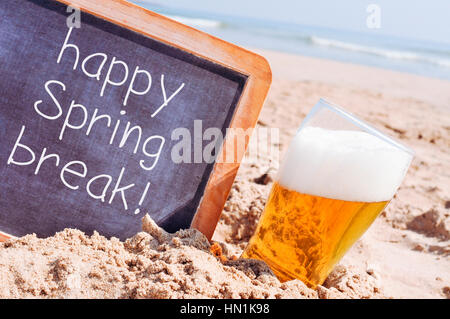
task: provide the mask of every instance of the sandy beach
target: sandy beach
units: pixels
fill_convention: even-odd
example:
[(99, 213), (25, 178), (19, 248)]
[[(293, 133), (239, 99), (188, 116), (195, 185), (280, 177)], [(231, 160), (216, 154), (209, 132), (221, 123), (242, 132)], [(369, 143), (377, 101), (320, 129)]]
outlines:
[(236, 259), (241, 253), (255, 229), (272, 184), (277, 165), (271, 154), (260, 154), (257, 163), (242, 164), (213, 238), (216, 243), (212, 245), (198, 232), (189, 230), (170, 235), (159, 229), (148, 218), (144, 221), (143, 232), (123, 243), (115, 239), (108, 240), (98, 235), (87, 236), (77, 230), (67, 230), (44, 240), (31, 235), (0, 245), (0, 298), (60, 298), (64, 297), (85, 298), (375, 298), (450, 298), (450, 82), (441, 80), (363, 66), (274, 52), (255, 50), (270, 61), (273, 74), (273, 83), (258, 123), (258, 127), (279, 128), (279, 147), (282, 155), (303, 119), (321, 97), (342, 107), (413, 149), (416, 155), (405, 180), (394, 199), (366, 233), (351, 249), (323, 285), (312, 291), (299, 281), (280, 283), (263, 263)]

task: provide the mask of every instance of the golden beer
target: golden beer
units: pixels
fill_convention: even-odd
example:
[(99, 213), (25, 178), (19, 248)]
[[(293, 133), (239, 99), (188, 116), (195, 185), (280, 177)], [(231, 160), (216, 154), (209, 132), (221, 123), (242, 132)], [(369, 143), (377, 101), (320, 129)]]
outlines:
[(256, 230), (241, 257), (259, 259), (265, 261), (281, 281), (299, 279), (309, 286), (314, 288), (323, 282), (348, 249), (353, 245), (368, 228), (393, 197), (401, 183), (411, 162), (413, 155), (411, 151), (340, 109), (321, 101), (311, 112), (294, 138), (285, 155), (267, 203)]
[(309, 286), (314, 288), (325, 280), (329, 273), (346, 252), (371, 224), (388, 203), (388, 201), (368, 203), (339, 200), (304, 194), (283, 187), (279, 183), (275, 183), (255, 234), (252, 238), (243, 254), (244, 258), (262, 259), (266, 262), (281, 281), (288, 281), (296, 278), (301, 280)]

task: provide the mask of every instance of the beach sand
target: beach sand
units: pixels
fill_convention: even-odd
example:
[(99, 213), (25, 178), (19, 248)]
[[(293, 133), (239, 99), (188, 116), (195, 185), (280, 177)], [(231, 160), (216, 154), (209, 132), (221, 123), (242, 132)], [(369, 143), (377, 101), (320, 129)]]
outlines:
[(123, 243), (115, 239), (108, 240), (99, 235), (87, 236), (77, 230), (67, 230), (47, 239), (39, 239), (31, 235), (0, 245), (0, 297), (57, 298), (61, 297), (134, 298), (190, 298), (194, 297), (231, 298), (450, 298), (450, 82), (362, 66), (274, 52), (258, 51), (270, 61), (273, 73), (273, 83), (257, 127), (279, 128), (279, 141), (269, 141), (280, 146), (282, 155), (303, 119), (321, 97), (344, 108), (410, 147), (417, 153), (404, 182), (392, 202), (366, 233), (349, 251), (324, 284), (313, 291), (298, 281), (280, 283), (263, 263), (235, 259), (245, 247), (256, 226), (257, 221), (264, 207), (277, 167), (277, 158), (270, 152), (259, 154), (256, 162), (242, 164), (213, 239), (218, 243), (211, 246), (203, 236), (194, 230), (182, 231), (174, 235), (166, 234), (155, 226), (149, 218), (144, 221), (143, 232)]

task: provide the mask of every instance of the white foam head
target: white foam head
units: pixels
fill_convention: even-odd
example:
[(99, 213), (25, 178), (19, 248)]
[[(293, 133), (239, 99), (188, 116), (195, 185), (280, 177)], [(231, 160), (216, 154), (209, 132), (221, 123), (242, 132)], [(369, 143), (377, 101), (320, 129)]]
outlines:
[(412, 159), (412, 154), (395, 146), (390, 143), (368, 133), (360, 131), (342, 131), (330, 130), (314, 127), (304, 127), (296, 136), (286, 154), (279, 172), (278, 181), (282, 186), (300, 193), (341, 200), (363, 202), (377, 202), (391, 200), (401, 183)]

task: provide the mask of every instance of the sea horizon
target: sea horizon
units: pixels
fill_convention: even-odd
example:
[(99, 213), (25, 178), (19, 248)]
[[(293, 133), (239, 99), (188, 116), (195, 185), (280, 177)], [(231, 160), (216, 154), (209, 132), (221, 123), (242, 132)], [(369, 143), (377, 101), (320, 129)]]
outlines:
[(328, 59), (343, 62), (358, 64), (442, 79), (450, 81), (450, 43), (441, 43), (408, 38), (366, 33), (315, 26), (264, 20), (199, 11), (181, 9), (145, 2), (135, 1), (135, 3), (148, 9), (237, 45), (313, 57)]

